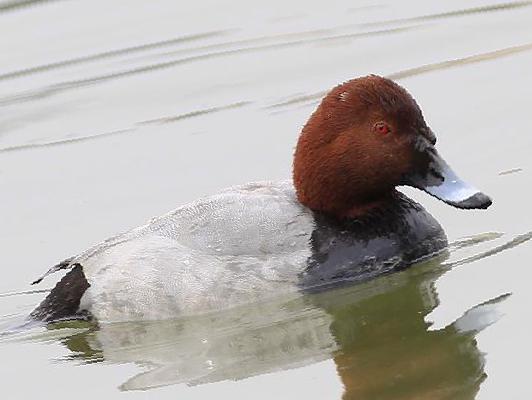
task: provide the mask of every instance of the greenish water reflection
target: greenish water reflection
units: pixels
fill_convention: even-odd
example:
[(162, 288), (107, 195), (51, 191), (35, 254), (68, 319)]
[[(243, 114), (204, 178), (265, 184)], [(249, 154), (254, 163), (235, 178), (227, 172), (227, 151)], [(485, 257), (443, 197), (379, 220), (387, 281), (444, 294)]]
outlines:
[(453, 324), (441, 330), (429, 330), (430, 326), (423, 318), (438, 304), (433, 282), (444, 272), (437, 260), (386, 279), (372, 288), (370, 296), (355, 302), (348, 293), (343, 304), (329, 294), (326, 300), (318, 303), (334, 318), (330, 328), (340, 349), (333, 356), (345, 388), (344, 399), (473, 399), (484, 377), (482, 356), (477, 347), (474, 335), (485, 326), (481, 318), (471, 324), (468, 331), (459, 330), (460, 323), (469, 313)]

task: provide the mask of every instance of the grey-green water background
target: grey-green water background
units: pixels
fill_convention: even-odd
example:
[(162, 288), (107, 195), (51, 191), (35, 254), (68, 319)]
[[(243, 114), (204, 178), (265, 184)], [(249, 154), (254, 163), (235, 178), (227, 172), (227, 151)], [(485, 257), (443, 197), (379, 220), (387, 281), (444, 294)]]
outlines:
[[(458, 173), (492, 196), (495, 204), (487, 211), (467, 212), (453, 209), (415, 190), (405, 190), (428, 209), (444, 227), (452, 244), (447, 255), (409, 270), (354, 287), (298, 298), (286, 298), (224, 312), (163, 322), (101, 325), (70, 323), (0, 337), (0, 398), (5, 399), (62, 398), (181, 399), (503, 399), (530, 399), (532, 394), (529, 378), (532, 328), (529, 306), (532, 250), (530, 208), (531, 182), (532, 2), (462, 1), (326, 1), (159, 1), (3, 0), (0, 9), (0, 329), (18, 324), (46, 293), (31, 293), (30, 282), (55, 263), (113, 234), (134, 227), (181, 204), (233, 184), (290, 178), (292, 153), (300, 129), (325, 91), (338, 83), (371, 72), (394, 78), (415, 96), (439, 139), (438, 148)], [(46, 280), (39, 289), (51, 288), (54, 279)]]

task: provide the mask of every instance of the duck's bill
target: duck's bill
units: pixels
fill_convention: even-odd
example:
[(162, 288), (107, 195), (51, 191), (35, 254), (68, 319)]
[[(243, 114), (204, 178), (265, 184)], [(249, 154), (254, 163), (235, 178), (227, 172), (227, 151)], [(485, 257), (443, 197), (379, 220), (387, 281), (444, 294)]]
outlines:
[(418, 147), (419, 155), (414, 172), (404, 178), (404, 184), (415, 187), (422, 190), (452, 206), (463, 209), (487, 209), (492, 203), (490, 197), (486, 195), (473, 186), (459, 178), (456, 174), (438, 153), (432, 145), (427, 143)]
[(463, 209), (487, 209), (492, 203), (490, 197), (480, 191), (473, 186), (460, 179), (447, 164), (440, 173), (443, 178), (443, 182), (441, 184), (432, 186), (428, 185), (424, 186), (420, 185), (419, 188), (450, 205)]

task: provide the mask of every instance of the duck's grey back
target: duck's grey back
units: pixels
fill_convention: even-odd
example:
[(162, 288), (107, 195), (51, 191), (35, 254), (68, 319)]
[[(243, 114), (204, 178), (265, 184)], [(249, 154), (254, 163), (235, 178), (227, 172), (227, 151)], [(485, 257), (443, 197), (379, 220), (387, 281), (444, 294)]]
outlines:
[(89, 309), (97, 318), (106, 320), (133, 319), (153, 319), (217, 309), (260, 300), (267, 296), (296, 291), (298, 275), (303, 271), (310, 253), (309, 241), (314, 227), (312, 213), (297, 202), (291, 184), (287, 182), (270, 183), (266, 182), (234, 187), (213, 196), (199, 200), (160, 217), (155, 218), (145, 225), (106, 241), (72, 259), (72, 264), (80, 264), (90, 287), (82, 298), (81, 307)]

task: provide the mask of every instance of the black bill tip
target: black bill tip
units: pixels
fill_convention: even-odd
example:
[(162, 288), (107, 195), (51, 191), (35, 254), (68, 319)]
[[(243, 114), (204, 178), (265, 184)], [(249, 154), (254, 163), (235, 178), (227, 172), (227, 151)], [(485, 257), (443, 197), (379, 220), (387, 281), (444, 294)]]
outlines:
[(451, 202), (449, 203), (458, 208), (465, 209), (486, 209), (492, 205), (492, 201), (490, 197), (481, 192), (478, 192), (473, 195), (461, 201), (455, 202)]

